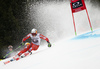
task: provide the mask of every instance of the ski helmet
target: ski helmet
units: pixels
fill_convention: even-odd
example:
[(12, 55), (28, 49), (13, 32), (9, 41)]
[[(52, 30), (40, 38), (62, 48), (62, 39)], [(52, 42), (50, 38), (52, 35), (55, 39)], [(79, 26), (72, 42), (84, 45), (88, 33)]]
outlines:
[(33, 35), (36, 35), (37, 33), (37, 29), (33, 28), (31, 31), (32, 36)]
[(26, 47), (27, 46), (31, 44), (28, 42), (25, 43)]
[(9, 44), (8, 49), (12, 49), (13, 47), (14, 46), (10, 45)]

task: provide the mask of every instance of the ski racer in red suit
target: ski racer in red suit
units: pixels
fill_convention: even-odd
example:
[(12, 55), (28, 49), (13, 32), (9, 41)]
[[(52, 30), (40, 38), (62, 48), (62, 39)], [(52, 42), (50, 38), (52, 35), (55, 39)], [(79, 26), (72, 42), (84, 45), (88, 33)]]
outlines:
[(39, 33), (37, 33), (37, 31), (34, 27), (31, 31), (31, 33), (30, 33), (25, 37), (23, 39), (21, 44), (25, 43), (25, 41), (29, 38), (31, 38), (31, 43), (21, 51), (18, 53), (16, 57), (14, 57), (15, 60), (19, 60), (19, 56), (20, 56), (24, 53), (28, 51), (28, 52), (32, 54), (31, 52), (32, 50), (36, 51), (39, 47), (41, 39), (46, 40), (48, 44), (48, 47), (51, 47), (51, 45), (48, 38), (43, 35)]

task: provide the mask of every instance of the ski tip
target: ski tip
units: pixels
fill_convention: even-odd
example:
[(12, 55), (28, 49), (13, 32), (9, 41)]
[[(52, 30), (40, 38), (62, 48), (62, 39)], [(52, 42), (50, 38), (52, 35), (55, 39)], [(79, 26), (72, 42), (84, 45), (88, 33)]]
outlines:
[(5, 65), (11, 62), (9, 61), (4, 62)]

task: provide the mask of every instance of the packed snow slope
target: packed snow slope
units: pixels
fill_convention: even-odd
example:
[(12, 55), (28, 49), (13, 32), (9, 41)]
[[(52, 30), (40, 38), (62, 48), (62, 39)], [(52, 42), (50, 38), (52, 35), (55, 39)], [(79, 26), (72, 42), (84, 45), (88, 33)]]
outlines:
[(90, 32), (77, 36), (73, 38), (69, 39), (66, 38), (58, 41), (59, 42), (53, 43), (52, 42), (52, 47), (50, 48), (47, 47), (47, 45), (43, 46), (39, 46), (41, 47), (36, 51), (34, 52), (33, 50), (33, 54), (24, 58), (21, 59), (17, 61), (12, 62), (6, 65), (3, 64), (4, 61), (8, 60), (8, 59), (1, 61), (0, 62), (0, 69), (100, 69), (100, 29), (97, 30), (96, 29), (93, 33), (91, 32)]

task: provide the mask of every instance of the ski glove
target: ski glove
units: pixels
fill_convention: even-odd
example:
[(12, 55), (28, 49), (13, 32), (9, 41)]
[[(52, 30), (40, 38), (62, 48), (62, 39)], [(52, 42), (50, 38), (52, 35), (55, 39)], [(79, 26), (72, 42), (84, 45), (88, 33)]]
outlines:
[(48, 47), (51, 47), (51, 45), (52, 44), (48, 43)]
[(21, 45), (24, 45), (24, 42), (21, 42)]

